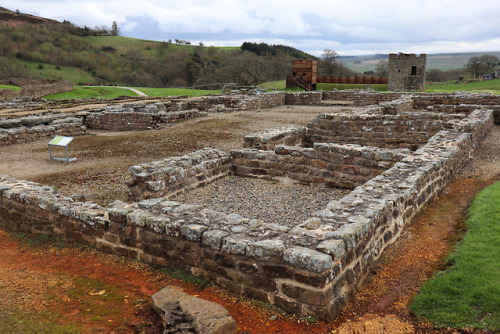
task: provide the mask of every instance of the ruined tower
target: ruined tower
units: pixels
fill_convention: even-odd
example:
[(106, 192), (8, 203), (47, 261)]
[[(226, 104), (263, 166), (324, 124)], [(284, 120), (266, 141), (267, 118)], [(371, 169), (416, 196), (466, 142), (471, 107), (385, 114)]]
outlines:
[(388, 90), (393, 91), (420, 91), (425, 89), (425, 78), (426, 54), (422, 54), (418, 56), (413, 54), (398, 53), (400, 54), (389, 54), (389, 60), (388, 69), (389, 73), (388, 78)]

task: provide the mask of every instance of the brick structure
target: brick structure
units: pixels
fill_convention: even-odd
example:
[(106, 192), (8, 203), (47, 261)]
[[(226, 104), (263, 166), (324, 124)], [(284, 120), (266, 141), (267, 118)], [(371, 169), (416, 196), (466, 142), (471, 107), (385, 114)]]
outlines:
[(389, 75), (388, 86), (388, 90), (393, 91), (423, 91), (425, 88), (425, 78), (426, 54), (422, 54), (419, 56), (412, 54), (398, 53), (400, 54), (389, 54), (389, 60), (388, 69)]

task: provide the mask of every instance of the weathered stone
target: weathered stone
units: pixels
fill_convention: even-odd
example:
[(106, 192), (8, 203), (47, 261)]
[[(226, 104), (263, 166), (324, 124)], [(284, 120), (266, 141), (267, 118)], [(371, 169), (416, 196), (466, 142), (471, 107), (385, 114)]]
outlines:
[(237, 324), (226, 309), (219, 305), (199, 298), (197, 298), (180, 291), (178, 287), (172, 287), (168, 286), (157, 293), (153, 295), (151, 301), (153, 308), (162, 318), (167, 328), (175, 328), (174, 324), (169, 322), (175, 322), (170, 313), (176, 311), (184, 314), (191, 319), (192, 329), (194, 333), (218, 334), (229, 334), (238, 332), (238, 328)]
[(283, 258), (285, 262), (297, 268), (305, 269), (310, 270), (317, 273), (321, 273), (332, 268), (333, 266), (333, 262), (330, 256), (307, 248), (299, 247), (293, 247), (285, 250), (283, 254)]

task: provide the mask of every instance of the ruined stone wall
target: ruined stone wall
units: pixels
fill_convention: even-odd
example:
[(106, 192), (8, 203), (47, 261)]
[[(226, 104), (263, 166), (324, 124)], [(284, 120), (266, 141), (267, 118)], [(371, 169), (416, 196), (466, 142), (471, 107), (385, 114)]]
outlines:
[(120, 131), (132, 131), (149, 130), (154, 128), (153, 116), (151, 114), (131, 112), (103, 112), (101, 113), (92, 113), (87, 116), (85, 122), (88, 128), (93, 129)]
[(130, 192), (133, 197), (141, 199), (156, 197), (163, 197), (170, 198), (184, 192), (207, 184), (227, 175), (230, 171), (228, 163), (229, 155), (219, 150), (206, 148), (180, 157), (169, 158), (164, 160), (147, 163), (130, 167), (131, 179), (129, 183)]
[(305, 128), (284, 127), (277, 129), (270, 129), (260, 132), (244, 136), (243, 148), (255, 148), (263, 150), (273, 150), (276, 145), (300, 146), (304, 144), (305, 132)]
[(408, 148), (415, 150), (423, 144), (427, 142), (429, 138), (439, 131), (450, 127), (446, 122), (451, 119), (456, 118), (465, 117), (465, 115), (455, 114), (441, 114), (425, 112), (413, 112), (394, 115), (362, 114), (320, 114), (311, 122), (307, 124), (306, 137), (306, 142), (310, 143), (321, 142), (350, 143), (368, 146), (372, 146), (390, 148)]
[[(492, 112), (472, 112), (456, 129), (440, 131), (425, 145), (371, 180), (358, 187), (349, 195), (338, 201), (332, 201), (322, 210), (317, 211), (311, 218), (295, 226), (280, 226), (233, 214), (209, 210), (197, 205), (183, 204), (160, 198), (130, 204), (115, 202), (107, 208), (88, 202), (77, 202), (58, 194), (50, 187), (44, 187), (32, 182), (23, 182), (4, 176), (0, 178), (0, 226), (19, 231), (49, 234), (67, 241), (88, 244), (100, 250), (118, 254), (162, 266), (185, 270), (203, 277), (226, 289), (272, 303), (290, 312), (328, 320), (333, 319), (353, 297), (369, 271), (386, 246), (397, 239), (403, 227), (446, 186), (452, 176), (469, 157), (478, 143), (492, 125)], [(472, 132), (461, 132), (469, 128)]]
[(400, 93), (372, 92), (367, 92), (359, 90), (344, 90), (340, 91), (326, 91), (322, 92), (322, 99), (325, 100), (350, 101), (354, 101), (353, 102), (355, 106), (360, 106), (377, 105), (383, 102), (389, 102), (400, 98), (405, 94)]
[(287, 92), (285, 95), (285, 104), (288, 105), (321, 105), (322, 103), (322, 92), (301, 92), (297, 93)]
[(325, 184), (332, 187), (353, 188), (364, 183), (394, 165), (394, 163), (403, 159), (409, 151), (405, 150), (393, 150), (355, 145), (342, 145), (331, 143), (315, 143), (313, 148), (306, 148), (295, 146), (277, 145), (274, 151), (266, 151), (254, 149), (231, 150), (232, 171), (234, 175), (262, 178), (269, 180), (291, 179), (304, 184)]
[(49, 115), (41, 117), (27, 117), (14, 119), (0, 120), (0, 146), (32, 142), (43, 138), (50, 139), (57, 135), (70, 136), (75, 136), (84, 135), (87, 129), (80, 118), (57, 115)]

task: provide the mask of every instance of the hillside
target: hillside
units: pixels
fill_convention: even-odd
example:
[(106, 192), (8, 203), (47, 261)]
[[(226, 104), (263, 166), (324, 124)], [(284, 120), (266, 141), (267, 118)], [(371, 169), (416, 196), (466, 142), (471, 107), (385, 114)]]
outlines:
[(178, 87), (227, 82), (234, 82), (245, 85), (254, 85), (261, 82), (282, 79), (291, 71), (292, 60), (298, 57), (303, 59), (315, 58), (294, 48), (281, 46), (269, 46), (273, 53), (259, 54), (236, 47), (205, 47), (201, 45), (191, 45), (186, 41), (151, 41), (110, 35), (109, 31), (103, 30), (96, 31), (87, 27), (81, 28), (67, 21), (59, 22), (21, 13), (16, 13), (0, 7), (0, 79), (15, 77), (65, 79), (77, 84), (92, 84), (96, 83), (152, 87)]
[[(438, 69), (443, 71), (455, 69), (462, 69), (467, 62), (469, 58), (479, 56), (486, 54), (490, 54), (500, 58), (500, 51), (492, 51), (490, 52), (479, 52), (457, 53), (447, 53), (427, 54), (427, 63), (426, 68), (427, 70)], [(375, 54), (377, 55), (357, 56), (340, 56), (339, 59), (345, 66), (355, 71), (363, 73), (364, 72), (374, 70), (377, 63), (381, 60), (388, 60), (388, 54)]]

